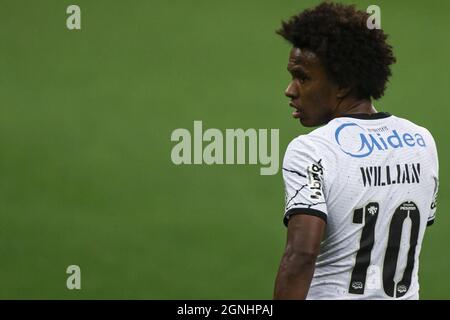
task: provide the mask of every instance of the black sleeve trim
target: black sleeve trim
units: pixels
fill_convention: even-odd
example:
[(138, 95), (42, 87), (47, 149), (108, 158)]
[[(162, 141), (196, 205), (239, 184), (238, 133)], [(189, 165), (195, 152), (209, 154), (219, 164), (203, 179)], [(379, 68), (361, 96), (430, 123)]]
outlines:
[(322, 211), (316, 209), (306, 208), (294, 208), (287, 211), (284, 216), (283, 223), (287, 228), (290, 216), (297, 214), (301, 214), (310, 215), (318, 217), (322, 219), (327, 223), (327, 214)]
[(430, 226), (434, 224), (435, 220), (436, 219), (432, 219), (432, 220), (427, 221), (427, 226)]

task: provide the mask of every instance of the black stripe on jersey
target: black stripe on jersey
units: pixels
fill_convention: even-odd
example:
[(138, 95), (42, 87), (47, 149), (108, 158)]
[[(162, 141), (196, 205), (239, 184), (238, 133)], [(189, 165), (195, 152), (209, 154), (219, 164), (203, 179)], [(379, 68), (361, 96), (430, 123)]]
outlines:
[(283, 222), (286, 227), (288, 226), (289, 219), (291, 215), (301, 214), (310, 215), (318, 217), (322, 219), (327, 223), (327, 214), (322, 211), (316, 209), (306, 208), (294, 208), (287, 211), (284, 216)]
[(427, 221), (427, 226), (430, 226), (434, 224), (435, 220), (436, 219), (432, 219), (432, 220)]
[(306, 175), (303, 174), (297, 171), (288, 169), (286, 168), (282, 168), (282, 170), (289, 172), (294, 173), (302, 177), (306, 178)]

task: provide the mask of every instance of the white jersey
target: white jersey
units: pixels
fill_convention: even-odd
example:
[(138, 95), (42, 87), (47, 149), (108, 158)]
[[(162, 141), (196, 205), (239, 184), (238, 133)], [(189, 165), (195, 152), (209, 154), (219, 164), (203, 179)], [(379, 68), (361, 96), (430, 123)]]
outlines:
[(420, 250), (426, 227), (434, 222), (438, 184), (438, 159), (434, 139), (428, 130), (409, 121), (386, 113), (381, 112), (371, 115), (350, 115), (335, 119), (308, 134), (297, 137), (288, 146), (283, 163), (283, 176), (285, 184), (286, 202), (284, 221), (286, 225), (293, 214), (307, 214), (320, 217), (327, 222), (325, 234), (322, 240), (313, 278), (307, 298), (312, 299), (419, 299), (418, 271)]

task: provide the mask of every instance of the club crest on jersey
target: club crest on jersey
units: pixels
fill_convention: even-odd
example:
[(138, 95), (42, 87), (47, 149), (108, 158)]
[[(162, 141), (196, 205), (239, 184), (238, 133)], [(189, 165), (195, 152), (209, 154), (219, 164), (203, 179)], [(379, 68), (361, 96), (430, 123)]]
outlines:
[[(407, 147), (412, 148), (417, 146), (422, 147), (427, 147), (423, 138), (419, 133), (412, 134), (408, 133), (399, 133), (396, 129), (384, 134), (372, 132), (369, 132), (365, 129), (357, 124), (352, 122), (341, 124), (335, 131), (335, 140), (343, 152), (353, 157), (361, 158), (369, 156), (374, 152)], [(355, 138), (357, 141), (355, 144)]]

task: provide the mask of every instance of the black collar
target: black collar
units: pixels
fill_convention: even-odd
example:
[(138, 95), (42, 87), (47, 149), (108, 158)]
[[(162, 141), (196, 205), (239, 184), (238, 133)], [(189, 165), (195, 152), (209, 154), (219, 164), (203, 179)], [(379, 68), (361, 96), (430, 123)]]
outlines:
[(369, 120), (373, 120), (386, 118), (391, 116), (391, 114), (386, 112), (379, 112), (377, 113), (368, 114), (364, 113), (348, 114), (341, 115), (343, 116), (340, 117), (347, 117), (360, 119)]

